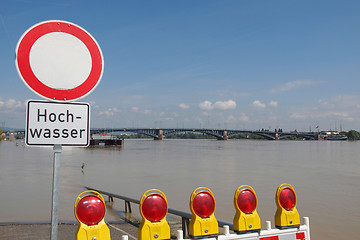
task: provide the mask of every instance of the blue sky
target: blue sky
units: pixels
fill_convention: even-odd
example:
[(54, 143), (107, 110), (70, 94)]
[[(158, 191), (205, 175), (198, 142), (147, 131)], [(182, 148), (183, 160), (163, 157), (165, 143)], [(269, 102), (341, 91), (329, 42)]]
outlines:
[(105, 61), (103, 79), (93, 92), (79, 101), (91, 103), (91, 127), (164, 127), (249, 129), (270, 128), (281, 128), (286, 131), (295, 130), (316, 130), (316, 125), (322, 130), (335, 129), (360, 130), (360, 1), (304, 0), (229, 0), (225, 1), (199, 0), (172, 1), (168, 0), (140, 1), (36, 1), (18, 1), (2, 0), (0, 6), (0, 126), (25, 128), (25, 102), (29, 99), (42, 99), (26, 87), (19, 76), (14, 63), (15, 47), (21, 35), (34, 24), (47, 20), (59, 19), (72, 22), (84, 28), (93, 35), (101, 47)]

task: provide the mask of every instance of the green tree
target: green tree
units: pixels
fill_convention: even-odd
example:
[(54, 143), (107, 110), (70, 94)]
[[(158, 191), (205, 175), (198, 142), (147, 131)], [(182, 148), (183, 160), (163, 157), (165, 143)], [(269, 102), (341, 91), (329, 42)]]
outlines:
[(348, 137), (348, 140), (360, 140), (360, 136), (359, 132), (358, 132), (354, 130), (349, 130), (351, 131), (347, 132), (346, 136)]

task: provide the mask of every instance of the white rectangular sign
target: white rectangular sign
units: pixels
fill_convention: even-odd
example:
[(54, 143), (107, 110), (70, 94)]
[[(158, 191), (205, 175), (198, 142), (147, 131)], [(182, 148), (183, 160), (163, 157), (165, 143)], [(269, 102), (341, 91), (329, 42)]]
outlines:
[(29, 100), (27, 103), (26, 116), (26, 123), (25, 142), (27, 145), (48, 146), (52, 146), (56, 144), (64, 146), (89, 146), (90, 126), (90, 105), (87, 103), (72, 103), (52, 102), (33, 100)]

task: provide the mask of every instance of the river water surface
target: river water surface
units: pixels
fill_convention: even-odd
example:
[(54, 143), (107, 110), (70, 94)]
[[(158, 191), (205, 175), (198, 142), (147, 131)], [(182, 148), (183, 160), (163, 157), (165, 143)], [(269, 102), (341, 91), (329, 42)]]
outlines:
[[(295, 189), (298, 199), (297, 208), (301, 217), (310, 217), (311, 239), (358, 239), (358, 230), (360, 223), (360, 142), (298, 141), (206, 140), (171, 140), (162, 141), (144, 140), (125, 140), (124, 148), (78, 148), (64, 147), (61, 156), (59, 207), (59, 221), (76, 221), (73, 212), (73, 205), (76, 197), (83, 191), (83, 185), (139, 199), (146, 190), (153, 188), (161, 189), (168, 199), (169, 207), (189, 212), (189, 198), (192, 191), (201, 186), (210, 188), (214, 194), (217, 203), (215, 214), (218, 219), (231, 222), (235, 213), (233, 199), (236, 188), (244, 184), (252, 186), (255, 190), (258, 197), (258, 212), (261, 218), (263, 230), (267, 219), (273, 221), (276, 208), (274, 197), (277, 187), (282, 183), (290, 183)], [(24, 147), (22, 142), (4, 142), (0, 142), (0, 222), (50, 221), (53, 151), (51, 147)], [(108, 209), (105, 221), (117, 220), (116, 211)], [(124, 202), (115, 200), (114, 209), (124, 211)], [(133, 209), (139, 206), (133, 205)]]

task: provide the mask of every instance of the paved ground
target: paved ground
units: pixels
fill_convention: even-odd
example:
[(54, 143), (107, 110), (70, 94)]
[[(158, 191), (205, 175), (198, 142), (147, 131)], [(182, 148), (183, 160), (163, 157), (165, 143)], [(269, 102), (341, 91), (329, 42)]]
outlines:
[[(0, 239), (3, 240), (50, 240), (51, 224), (10, 224), (6, 225), (0, 225)], [(109, 223), (108, 226), (110, 230), (111, 238), (113, 240), (121, 240), (122, 235), (128, 235), (129, 240), (136, 240), (138, 235), (138, 227), (132, 224), (128, 223)], [(58, 228), (58, 240), (71, 240), (75, 239), (75, 235), (78, 225), (76, 224), (60, 224)]]

